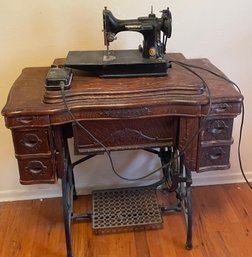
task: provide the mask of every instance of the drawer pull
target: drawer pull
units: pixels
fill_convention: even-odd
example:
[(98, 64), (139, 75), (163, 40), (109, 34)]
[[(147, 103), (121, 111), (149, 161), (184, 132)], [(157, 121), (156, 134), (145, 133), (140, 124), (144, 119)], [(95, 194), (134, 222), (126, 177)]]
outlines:
[(29, 148), (31, 148), (35, 147), (38, 143), (42, 142), (36, 134), (26, 134), (22, 140), (20, 142), (25, 146)]
[(217, 160), (221, 158), (223, 158), (221, 157), (225, 154), (225, 150), (224, 152), (223, 148), (219, 147), (220, 148), (215, 148), (214, 150), (209, 153), (209, 158), (212, 160)]
[(41, 161), (35, 160), (34, 161), (30, 161), (27, 167), (24, 168), (28, 169), (31, 173), (35, 174), (38, 174), (42, 172), (47, 169), (47, 165), (46, 167)]
[(23, 124), (30, 124), (34, 119), (33, 115), (32, 117), (20, 117), (16, 119), (17, 121)]
[(226, 111), (228, 109), (232, 107), (232, 106), (226, 103), (220, 103), (222, 104), (217, 104), (212, 107), (214, 112), (218, 113), (222, 113)]
[(220, 134), (224, 131), (225, 127), (219, 127), (217, 128), (212, 128), (211, 131), (212, 134)]
[(222, 154), (223, 153), (214, 153), (216, 154), (211, 154), (210, 157), (211, 160), (216, 160), (220, 158), (221, 158)]
[(212, 123), (210, 125), (207, 130), (209, 132), (214, 135), (217, 135), (223, 133), (224, 130), (228, 128), (228, 127), (224, 121), (222, 120), (217, 120)]

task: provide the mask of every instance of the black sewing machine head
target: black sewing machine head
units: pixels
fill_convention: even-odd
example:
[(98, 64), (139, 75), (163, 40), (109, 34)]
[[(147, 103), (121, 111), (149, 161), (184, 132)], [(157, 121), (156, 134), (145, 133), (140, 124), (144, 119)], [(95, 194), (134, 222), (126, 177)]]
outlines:
[[(103, 11), (103, 23), (104, 39), (104, 43), (108, 48), (111, 41), (112, 43), (116, 38), (116, 34), (122, 31), (133, 31), (140, 32), (144, 38), (142, 47), (140, 47), (140, 51), (142, 51), (143, 58), (162, 58), (165, 53), (166, 48), (167, 38), (170, 38), (172, 30), (172, 21), (171, 14), (168, 8), (162, 11), (161, 18), (157, 18), (153, 11), (146, 17), (140, 17), (136, 19), (122, 20), (115, 18), (111, 11), (109, 11), (106, 7)], [(161, 40), (161, 31), (163, 35)]]
[[(103, 11), (103, 23), (104, 43), (107, 49), (103, 51), (70, 51), (67, 56), (65, 66), (78, 69), (94, 71), (101, 77), (115, 77), (150, 76), (162, 76), (167, 75), (167, 69), (171, 66), (165, 57), (165, 55), (167, 40), (171, 35), (172, 29), (172, 20), (169, 8), (163, 10), (160, 18), (157, 18), (153, 11), (146, 17), (140, 17), (136, 19), (129, 19), (123, 20), (117, 19), (106, 7)], [(114, 41), (118, 33), (123, 31), (135, 31), (141, 33), (143, 36), (143, 45), (134, 50), (109, 50), (110, 43)]]

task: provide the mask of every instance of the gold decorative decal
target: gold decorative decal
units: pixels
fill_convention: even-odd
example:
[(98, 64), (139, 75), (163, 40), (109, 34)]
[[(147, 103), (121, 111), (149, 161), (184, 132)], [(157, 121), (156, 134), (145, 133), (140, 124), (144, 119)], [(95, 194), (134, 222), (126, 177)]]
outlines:
[(136, 25), (132, 24), (134, 25), (125, 25), (125, 28), (130, 30), (133, 29), (131, 30), (138, 29), (142, 29), (142, 25)]
[(156, 52), (154, 47), (151, 47), (149, 50), (149, 55), (153, 57), (156, 55)]

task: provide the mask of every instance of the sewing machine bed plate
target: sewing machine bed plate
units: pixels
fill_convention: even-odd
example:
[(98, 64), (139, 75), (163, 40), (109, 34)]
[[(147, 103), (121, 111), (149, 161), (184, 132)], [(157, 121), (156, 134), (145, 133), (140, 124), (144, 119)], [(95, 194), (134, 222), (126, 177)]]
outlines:
[(106, 55), (106, 51), (100, 51), (71, 51), (69, 52), (64, 65), (73, 68), (83, 70), (92, 71), (96, 73), (101, 77), (126, 77), (149, 76), (163, 76), (167, 75), (167, 59), (147, 59), (143, 58), (141, 53), (137, 50), (114, 50), (110, 51), (110, 55), (117, 58), (108, 61), (104, 60), (104, 55)]

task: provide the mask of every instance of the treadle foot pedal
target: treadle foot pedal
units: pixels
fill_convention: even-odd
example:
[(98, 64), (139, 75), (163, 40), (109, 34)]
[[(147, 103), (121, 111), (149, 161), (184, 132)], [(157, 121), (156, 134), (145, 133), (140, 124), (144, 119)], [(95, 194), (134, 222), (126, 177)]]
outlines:
[(156, 192), (156, 188), (152, 187), (134, 187), (130, 188), (125, 188), (93, 191), (92, 196), (93, 209), (92, 226), (95, 233), (106, 233), (128, 231), (146, 229), (154, 229), (161, 228), (163, 222)]

